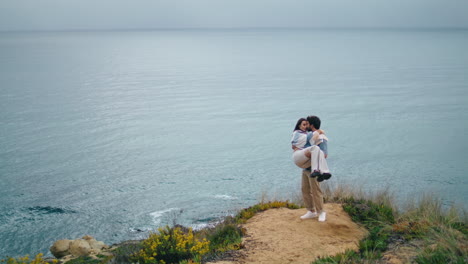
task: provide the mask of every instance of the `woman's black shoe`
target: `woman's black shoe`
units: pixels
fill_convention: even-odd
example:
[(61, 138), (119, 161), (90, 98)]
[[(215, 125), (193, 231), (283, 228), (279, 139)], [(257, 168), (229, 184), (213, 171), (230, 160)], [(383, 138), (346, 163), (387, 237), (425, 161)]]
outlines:
[(324, 178), (322, 174), (321, 175), (317, 177), (317, 181), (320, 182), (324, 181)]
[(319, 171), (315, 170), (310, 174), (311, 179), (312, 178), (314, 178), (321, 175), (321, 173)]
[(322, 175), (324, 180), (327, 180), (331, 178), (332, 174), (330, 173), (323, 173)]

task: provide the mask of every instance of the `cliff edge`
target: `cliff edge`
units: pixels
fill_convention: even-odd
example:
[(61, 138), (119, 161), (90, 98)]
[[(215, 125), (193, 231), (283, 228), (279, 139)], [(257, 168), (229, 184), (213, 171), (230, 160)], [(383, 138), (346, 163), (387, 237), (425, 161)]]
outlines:
[(271, 209), (265, 211), (257, 214), (249, 220), (243, 226), (246, 230), (246, 234), (244, 238), (244, 248), (238, 251), (234, 260), (226, 261), (209, 262), (212, 264), (258, 264), (262, 263), (277, 264), (293, 263), (302, 264), (300, 263), (309, 264), (320, 256), (331, 256), (349, 249), (357, 250), (359, 241), (367, 234), (367, 231), (353, 222), (349, 216), (342, 208), (340, 204), (325, 204), (325, 209), (327, 213), (327, 220), (324, 222), (318, 222), (317, 218), (312, 219), (302, 220), (299, 217), (307, 212), (305, 208), (294, 210), (285, 208)]

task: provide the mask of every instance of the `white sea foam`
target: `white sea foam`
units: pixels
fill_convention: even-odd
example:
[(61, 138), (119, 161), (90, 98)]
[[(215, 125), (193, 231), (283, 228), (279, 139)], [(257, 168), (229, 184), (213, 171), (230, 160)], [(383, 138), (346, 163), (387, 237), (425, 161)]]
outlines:
[(227, 195), (223, 195), (219, 194), (218, 195), (214, 195), (215, 198), (226, 200), (236, 200), (239, 198), (237, 197)]
[(217, 224), (221, 222), (222, 221), (218, 221), (209, 223), (204, 223), (192, 224), (191, 226), (193, 230), (200, 230), (202, 229), (216, 226)]
[(179, 208), (171, 208), (163, 210), (153, 212), (149, 214), (149, 215), (153, 217), (153, 220), (156, 225), (159, 225), (161, 223), (161, 219), (164, 215), (168, 213), (177, 211), (182, 210)]

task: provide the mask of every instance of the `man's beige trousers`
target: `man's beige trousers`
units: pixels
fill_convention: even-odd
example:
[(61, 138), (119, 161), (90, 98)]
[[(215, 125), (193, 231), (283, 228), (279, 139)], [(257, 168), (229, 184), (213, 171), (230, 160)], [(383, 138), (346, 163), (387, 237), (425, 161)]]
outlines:
[(315, 178), (311, 178), (310, 175), (311, 171), (303, 170), (302, 173), (302, 194), (305, 205), (308, 210), (314, 212), (314, 211), (318, 213), (322, 212), (323, 208), (323, 195), (322, 191), (320, 187), (320, 183)]

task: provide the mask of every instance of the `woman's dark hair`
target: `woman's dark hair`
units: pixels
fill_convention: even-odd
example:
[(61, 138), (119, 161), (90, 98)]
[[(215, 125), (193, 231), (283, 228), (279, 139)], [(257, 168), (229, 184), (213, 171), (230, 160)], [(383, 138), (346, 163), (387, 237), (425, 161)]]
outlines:
[(299, 130), (300, 130), (300, 126), (303, 121), (307, 121), (308, 120), (304, 118), (300, 118), (297, 122), (297, 123), (294, 130), (292, 131)]
[(315, 116), (309, 116), (308, 115), (307, 120), (311, 126), (312, 125), (315, 129), (320, 129), (321, 123), (321, 119), (320, 121), (319, 117)]

